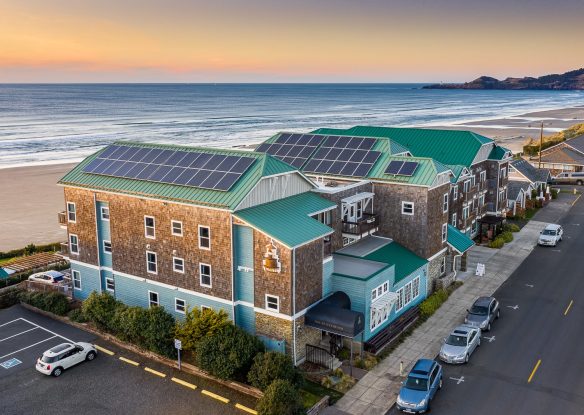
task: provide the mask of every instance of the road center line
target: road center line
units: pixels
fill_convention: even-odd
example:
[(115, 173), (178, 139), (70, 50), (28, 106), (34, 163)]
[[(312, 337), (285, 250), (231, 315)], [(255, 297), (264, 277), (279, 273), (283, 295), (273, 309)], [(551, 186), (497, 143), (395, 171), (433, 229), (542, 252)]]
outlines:
[(20, 335), (37, 329), (37, 327), (32, 327), (34, 328), (30, 329), (24, 331), (11, 336), (5, 338), (0, 340), (0, 342), (2, 342), (4, 341)]
[(530, 375), (528, 379), (528, 383), (530, 383), (532, 380), (541, 363), (541, 359), (539, 359), (536, 364)]
[(7, 354), (3, 356), (0, 356), (0, 360), (4, 358), (17, 353), (21, 351), (25, 350), (52, 339), (59, 336), (53, 336), (38, 342), (31, 345), (15, 351)]
[(564, 316), (566, 316), (570, 310), (572, 305), (573, 305), (573, 300), (571, 300), (566, 309), (564, 313)]

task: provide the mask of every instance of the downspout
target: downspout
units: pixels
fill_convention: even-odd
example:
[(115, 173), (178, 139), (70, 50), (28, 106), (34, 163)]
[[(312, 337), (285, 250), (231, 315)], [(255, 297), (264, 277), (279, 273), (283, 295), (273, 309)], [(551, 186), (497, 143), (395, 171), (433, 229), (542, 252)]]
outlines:
[[(97, 263), (99, 271), (99, 279), (100, 293), (104, 292), (102, 281), (101, 266), (102, 266), (101, 262), (100, 249), (100, 239), (98, 223), (98, 216), (97, 207), (96, 194), (94, 191), (93, 196), (94, 205), (95, 219), (96, 240), (97, 248)], [(112, 272), (113, 270), (113, 261), (112, 263)], [(113, 276), (113, 271), (112, 274)]]
[(460, 255), (455, 255), (453, 258), (453, 273), (454, 271), (453, 282), (457, 281), (456, 280), (457, 273), (456, 266), (456, 260), (457, 258), (461, 258), (463, 254), (458, 254)]
[(292, 290), (292, 307), (293, 329), (293, 342), (292, 347), (294, 367), (297, 365), (296, 350), (296, 291), (295, 289), (296, 285), (296, 248), (293, 248), (292, 253), (293, 272), (292, 276), (293, 282), (292, 280), (293, 285)]
[[(235, 297), (234, 290), (235, 292), (234, 269), (234, 248), (233, 229), (233, 216), (230, 212), (230, 229), (231, 251), (231, 270), (232, 284), (231, 288), (232, 306), (232, 313), (234, 324), (237, 325), (235, 309)], [(254, 279), (255, 277), (255, 271), (254, 273)], [(255, 285), (255, 280), (254, 283)]]

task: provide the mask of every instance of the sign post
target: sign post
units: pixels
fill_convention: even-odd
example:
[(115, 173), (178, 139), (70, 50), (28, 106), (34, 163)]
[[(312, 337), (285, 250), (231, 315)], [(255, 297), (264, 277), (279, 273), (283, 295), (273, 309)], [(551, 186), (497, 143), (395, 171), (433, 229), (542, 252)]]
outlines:
[(174, 345), (178, 352), (178, 369), (181, 370), (181, 363), (180, 352), (182, 348), (182, 344), (181, 340), (177, 339), (174, 340)]

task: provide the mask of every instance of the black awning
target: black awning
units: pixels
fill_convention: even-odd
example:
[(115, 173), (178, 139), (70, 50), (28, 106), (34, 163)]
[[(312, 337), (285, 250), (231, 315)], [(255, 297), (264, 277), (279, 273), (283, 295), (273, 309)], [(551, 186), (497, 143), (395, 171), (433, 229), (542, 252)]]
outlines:
[(480, 222), (486, 224), (498, 224), (502, 223), (505, 219), (504, 217), (498, 216), (489, 215), (487, 216), (482, 217), (484, 218), (479, 219)]
[(354, 311), (350, 309), (350, 299), (347, 294), (341, 291), (337, 291), (327, 298), (307, 311), (305, 318), (305, 325), (311, 327), (323, 330), (343, 336), (352, 338), (361, 333), (364, 329), (364, 318), (363, 313)]

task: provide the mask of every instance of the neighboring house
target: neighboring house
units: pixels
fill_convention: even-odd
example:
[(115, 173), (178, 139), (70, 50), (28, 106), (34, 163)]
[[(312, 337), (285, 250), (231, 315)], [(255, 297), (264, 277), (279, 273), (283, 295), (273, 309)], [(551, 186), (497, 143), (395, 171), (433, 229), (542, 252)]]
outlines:
[(515, 216), (519, 213), (526, 208), (526, 200), (531, 198), (531, 191), (536, 188), (532, 184), (527, 181), (511, 180), (508, 183), (508, 212), (511, 216)]
[[(584, 135), (570, 139), (541, 151), (541, 167), (550, 170), (552, 175), (556, 175), (561, 172), (565, 171), (576, 172), (580, 172), (584, 171)], [(539, 166), (539, 157), (532, 157), (529, 161), (535, 166)]]
[(510, 162), (509, 181), (518, 181), (527, 182), (531, 185), (533, 189), (540, 190), (544, 190), (547, 185), (551, 180), (551, 174), (549, 169), (542, 168), (540, 169), (535, 167), (528, 161), (524, 159), (515, 159)]

